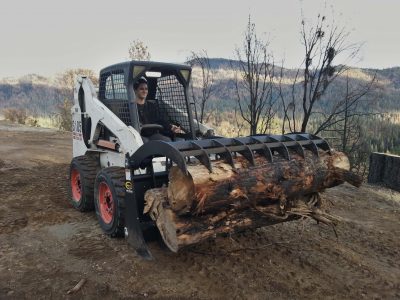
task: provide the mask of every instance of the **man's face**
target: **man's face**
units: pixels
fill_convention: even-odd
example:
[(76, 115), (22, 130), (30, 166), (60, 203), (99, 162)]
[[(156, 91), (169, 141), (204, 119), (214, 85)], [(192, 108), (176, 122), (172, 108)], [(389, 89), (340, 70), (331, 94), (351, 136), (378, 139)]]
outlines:
[(136, 90), (136, 94), (137, 98), (141, 99), (145, 99), (147, 97), (148, 91), (148, 87), (146, 83), (141, 83)]

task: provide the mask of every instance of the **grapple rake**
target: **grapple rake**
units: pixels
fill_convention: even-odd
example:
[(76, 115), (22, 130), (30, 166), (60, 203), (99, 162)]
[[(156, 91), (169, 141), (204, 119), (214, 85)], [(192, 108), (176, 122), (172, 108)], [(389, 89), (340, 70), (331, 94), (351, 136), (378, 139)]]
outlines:
[(294, 133), (296, 134), (276, 135), (259, 135), (246, 137), (230, 138), (220, 138), (191, 141), (166, 142), (158, 141), (152, 141), (142, 146), (138, 151), (134, 153), (130, 159), (131, 165), (133, 169), (137, 169), (143, 166), (143, 162), (153, 157), (165, 156), (179, 167), (183, 172), (187, 174), (187, 163), (191, 157), (194, 157), (212, 172), (211, 155), (218, 155), (233, 167), (235, 168), (233, 157), (239, 154), (246, 158), (252, 166), (255, 166), (254, 152), (264, 156), (269, 162), (274, 163), (274, 153), (288, 160), (292, 159), (289, 149), (294, 151), (304, 158), (304, 149), (310, 150), (314, 155), (319, 156), (318, 148), (329, 153), (331, 149), (328, 143), (323, 139), (314, 135), (303, 133)]

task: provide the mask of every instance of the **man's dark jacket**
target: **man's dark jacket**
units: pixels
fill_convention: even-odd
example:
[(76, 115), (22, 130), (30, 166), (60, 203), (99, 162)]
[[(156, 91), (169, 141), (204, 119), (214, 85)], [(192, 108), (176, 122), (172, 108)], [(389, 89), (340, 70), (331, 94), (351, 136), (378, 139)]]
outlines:
[(167, 119), (161, 116), (158, 108), (156, 103), (152, 101), (145, 101), (144, 105), (137, 104), (139, 119), (141, 125), (150, 124), (158, 124), (163, 126), (164, 130), (156, 130), (152, 129), (146, 130), (142, 130), (141, 135), (147, 137), (153, 134), (158, 132), (166, 136), (171, 137), (173, 134), (170, 128), (171, 126)]

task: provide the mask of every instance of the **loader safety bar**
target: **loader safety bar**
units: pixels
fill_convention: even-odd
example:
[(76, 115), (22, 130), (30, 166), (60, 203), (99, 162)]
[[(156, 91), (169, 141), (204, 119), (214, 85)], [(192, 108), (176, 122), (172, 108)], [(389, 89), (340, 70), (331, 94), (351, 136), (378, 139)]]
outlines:
[(263, 155), (271, 164), (274, 160), (274, 154), (281, 155), (284, 159), (291, 160), (289, 148), (304, 158), (304, 149), (310, 150), (314, 155), (319, 156), (318, 149), (326, 151), (330, 153), (331, 149), (328, 143), (323, 139), (315, 135), (304, 133), (293, 133), (282, 135), (258, 135), (245, 137), (231, 138), (219, 138), (199, 140), (170, 142), (158, 141), (150, 141), (139, 148), (130, 158), (130, 163), (133, 168), (137, 169), (141, 167), (153, 157), (165, 157), (175, 163), (187, 175), (187, 162), (192, 157), (197, 158), (212, 173), (211, 155), (218, 155), (222, 158), (234, 168), (234, 158), (238, 153), (248, 160), (251, 165), (255, 166), (254, 152)]

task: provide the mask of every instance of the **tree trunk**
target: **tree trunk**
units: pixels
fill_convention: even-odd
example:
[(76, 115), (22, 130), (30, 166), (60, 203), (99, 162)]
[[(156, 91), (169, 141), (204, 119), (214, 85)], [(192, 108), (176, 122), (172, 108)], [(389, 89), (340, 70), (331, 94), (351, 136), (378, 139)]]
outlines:
[(195, 163), (188, 166), (189, 175), (185, 175), (178, 167), (172, 167), (170, 173), (170, 182), (168, 188), (161, 188), (148, 190), (145, 195), (146, 204), (144, 213), (148, 213), (156, 223), (166, 244), (171, 250), (176, 252), (182, 247), (202, 241), (217, 234), (237, 232), (246, 228), (254, 228), (292, 220), (302, 216), (312, 217), (324, 223), (331, 223), (333, 218), (319, 209), (320, 204), (318, 192), (346, 181), (356, 186), (361, 185), (361, 178), (349, 172), (349, 160), (343, 153), (337, 152), (330, 154), (320, 151), (319, 158), (307, 150), (303, 159), (299, 154), (291, 153), (291, 161), (276, 156), (273, 163), (269, 163), (261, 156), (255, 155), (256, 166), (250, 166), (248, 161), (240, 156), (235, 159), (235, 168), (222, 161), (212, 161), (213, 172), (210, 173), (206, 167)]
[(194, 216), (179, 216), (172, 210), (168, 202), (167, 188), (155, 188), (147, 191), (145, 195), (146, 204), (144, 213), (148, 213), (155, 222), (165, 243), (171, 251), (176, 252), (183, 247), (198, 243), (218, 235), (237, 233), (249, 229), (253, 229), (284, 222), (295, 220), (301, 217), (310, 217), (320, 222), (331, 225), (337, 223), (338, 219), (326, 213), (319, 209), (320, 202), (312, 199), (319, 199), (318, 195), (311, 195), (307, 197), (303, 197), (291, 202), (286, 210), (282, 210), (278, 203), (266, 205), (257, 205), (253, 207), (245, 209), (230, 209), (213, 214), (206, 214)]
[(345, 181), (357, 186), (361, 184), (361, 179), (349, 172), (349, 161), (345, 154), (338, 152), (330, 154), (320, 151), (319, 158), (306, 149), (304, 158), (295, 153), (291, 153), (291, 160), (287, 160), (278, 156), (274, 157), (274, 162), (269, 164), (263, 156), (255, 156), (256, 166), (250, 166), (248, 161), (241, 157), (235, 159), (235, 169), (223, 161), (213, 161), (213, 173), (209, 172), (205, 166), (198, 164), (188, 165), (189, 177), (182, 173), (178, 167), (173, 167), (170, 172), (170, 183), (168, 189), (168, 200), (172, 210), (179, 215), (190, 214), (194, 215), (218, 211), (233, 207), (240, 208), (252, 206), (261, 202), (265, 204), (278, 201), (283, 205), (289, 199), (322, 191), (327, 188), (335, 186)]

